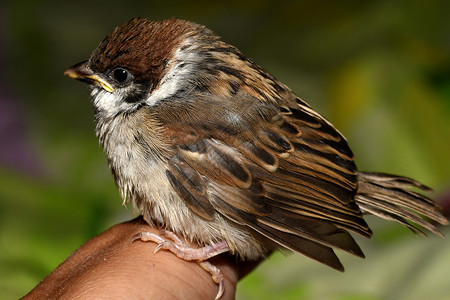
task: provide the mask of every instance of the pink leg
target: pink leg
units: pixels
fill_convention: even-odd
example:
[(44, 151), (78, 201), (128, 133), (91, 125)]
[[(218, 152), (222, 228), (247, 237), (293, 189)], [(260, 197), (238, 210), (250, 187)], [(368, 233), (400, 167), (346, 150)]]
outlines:
[(173, 232), (165, 229), (161, 229), (161, 232), (167, 237), (176, 243), (180, 245), (187, 245)]
[(225, 240), (220, 242), (200, 248), (193, 248), (188, 246), (174, 233), (164, 229), (163, 234), (173, 241), (167, 240), (156, 234), (149, 232), (142, 232), (137, 234), (132, 237), (132, 242), (139, 239), (145, 242), (148, 241), (152, 241), (158, 244), (154, 251), (155, 254), (161, 249), (165, 249), (170, 251), (180, 258), (189, 261), (196, 260), (203, 269), (211, 274), (213, 281), (219, 285), (219, 290), (216, 299), (218, 299), (223, 295), (224, 289), (224, 280), (223, 275), (218, 268), (205, 260), (230, 250)]

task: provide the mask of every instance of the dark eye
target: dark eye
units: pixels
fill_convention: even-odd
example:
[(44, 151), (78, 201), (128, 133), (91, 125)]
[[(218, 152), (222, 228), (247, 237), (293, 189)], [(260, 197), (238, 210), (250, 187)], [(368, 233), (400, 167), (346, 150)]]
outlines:
[(131, 76), (130, 72), (127, 70), (122, 68), (118, 68), (113, 71), (113, 76), (115, 80), (119, 83), (124, 83), (130, 80)]

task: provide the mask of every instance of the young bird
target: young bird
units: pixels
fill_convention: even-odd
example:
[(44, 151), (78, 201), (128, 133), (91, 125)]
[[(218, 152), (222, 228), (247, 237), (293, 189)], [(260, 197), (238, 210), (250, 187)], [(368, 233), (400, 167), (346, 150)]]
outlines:
[(418, 233), (422, 232), (414, 223), (436, 234), (441, 234), (429, 220), (444, 224), (449, 224), (431, 199), (410, 190), (411, 186), (428, 192), (427, 187), (410, 178), (386, 174), (361, 172), (356, 167), (353, 154), (341, 133), (329, 122), (274, 77), (205, 27), (189, 22), (176, 19), (154, 22), (141, 18), (134, 18), (111, 32), (86, 61), (75, 65), (64, 72), (67, 76), (86, 82), (92, 89), (92, 100), (95, 111), (96, 134), (107, 155), (108, 162), (125, 203), (130, 201), (148, 223), (164, 230), (160, 236), (144, 232), (134, 238), (158, 242), (158, 249), (167, 249), (184, 259), (197, 261), (212, 274), (219, 287), (218, 299), (223, 291), (223, 281), (219, 270), (205, 260), (226, 250), (244, 260), (256, 260), (279, 248), (298, 252), (341, 271), (343, 267), (332, 248), (338, 248), (358, 256), (365, 257), (348, 231), (370, 238), (372, 233), (362, 215), (367, 213), (398, 222)]

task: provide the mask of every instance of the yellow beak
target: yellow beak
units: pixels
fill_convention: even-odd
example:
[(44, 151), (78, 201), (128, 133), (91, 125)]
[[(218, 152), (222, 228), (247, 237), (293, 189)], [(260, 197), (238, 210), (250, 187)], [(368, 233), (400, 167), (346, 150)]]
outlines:
[(84, 82), (97, 84), (101, 86), (105, 91), (112, 93), (114, 89), (111, 84), (97, 74), (92, 71), (88, 65), (88, 61), (84, 61), (73, 66), (67, 69), (63, 74), (73, 79), (79, 80)]

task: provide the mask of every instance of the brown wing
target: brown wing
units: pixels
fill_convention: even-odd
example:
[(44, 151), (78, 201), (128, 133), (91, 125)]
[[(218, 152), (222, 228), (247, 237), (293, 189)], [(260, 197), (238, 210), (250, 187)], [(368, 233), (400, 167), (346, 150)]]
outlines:
[(239, 224), (243, 224), (274, 241), (283, 247), (299, 252), (339, 270), (344, 269), (330, 247), (336, 247), (362, 257), (362, 252), (346, 229), (351, 230), (368, 237), (371, 233), (353, 199), (357, 185), (356, 180), (356, 169), (351, 152), (345, 140), (334, 127), (299, 100), (293, 107), (264, 104), (247, 99), (242, 100), (227, 108), (224, 103), (208, 104), (208, 111), (199, 108), (195, 112), (183, 111), (171, 106), (171, 112), (192, 114), (189, 118), (177, 116), (166, 121), (166, 133), (177, 146), (176, 153), (169, 162), (167, 175), (173, 187), (191, 209), (204, 218), (211, 221), (217, 212)]

